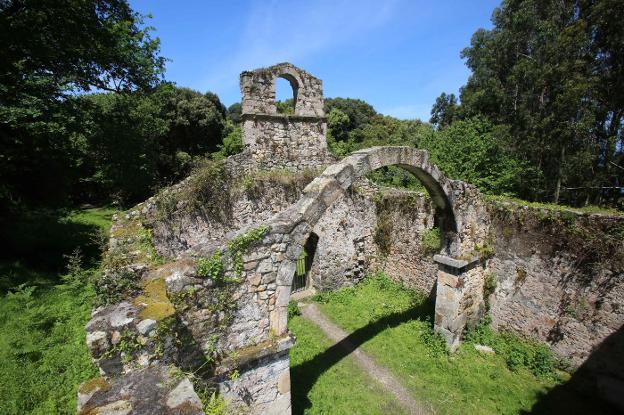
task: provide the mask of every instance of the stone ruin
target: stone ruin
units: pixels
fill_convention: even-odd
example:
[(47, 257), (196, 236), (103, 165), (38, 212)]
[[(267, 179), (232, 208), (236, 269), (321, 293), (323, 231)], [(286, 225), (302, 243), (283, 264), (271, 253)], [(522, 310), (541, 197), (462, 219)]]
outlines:
[[(355, 284), (367, 273), (378, 269), (409, 286), (430, 293), (435, 305), (434, 325), (454, 350), (467, 326), (475, 324), (489, 308), (494, 327), (505, 327), (549, 342), (554, 351), (579, 367), (591, 361), (592, 352), (620, 331), (624, 318), (624, 286), (619, 262), (594, 272), (589, 283), (583, 278), (570, 248), (553, 249), (542, 224), (525, 208), (489, 203), (473, 185), (447, 178), (430, 161), (426, 151), (405, 147), (375, 147), (356, 152), (339, 161), (328, 152), (325, 136), (327, 128), (320, 80), (289, 63), (241, 73), (243, 151), (203, 176), (201, 171), (114, 219), (103, 276), (97, 286), (103, 300), (87, 325), (87, 344), (102, 376), (80, 385), (78, 413), (202, 414), (204, 401), (215, 391), (227, 401), (229, 413), (287, 414), (291, 412), (289, 352), (295, 341), (287, 328), (288, 310), (297, 261), (312, 238), (315, 244), (306, 289), (325, 290)], [(385, 166), (398, 166), (416, 175), (428, 194), (392, 189), (383, 190), (366, 178), (368, 173)], [(595, 388), (615, 402), (621, 394), (623, 364), (608, 367), (598, 358), (594, 372)], [(275, 102), (275, 79), (286, 78), (294, 90), (295, 114), (277, 114)], [(436, 226), (443, 240), (437, 253), (428, 252), (422, 242), (422, 234)], [(587, 315), (571, 319), (562, 310), (563, 301), (573, 302), (588, 299)], [(605, 229), (624, 225), (624, 219), (584, 216), (577, 219)], [(484, 290), (486, 276), (494, 274), (497, 284), (493, 293)], [(390, 239), (390, 249), (379, 246), (379, 234)], [(622, 245), (614, 244), (614, 256), (622, 255)], [(623, 344), (619, 338), (612, 350)], [(383, 223), (394, 224), (383, 230)]]

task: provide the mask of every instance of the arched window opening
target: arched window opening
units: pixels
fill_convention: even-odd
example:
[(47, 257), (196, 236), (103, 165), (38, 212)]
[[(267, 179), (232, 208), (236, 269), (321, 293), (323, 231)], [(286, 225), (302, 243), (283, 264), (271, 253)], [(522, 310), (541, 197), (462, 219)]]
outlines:
[(426, 193), (427, 190), (416, 176), (410, 172), (398, 166), (385, 166), (373, 171), (367, 175), (367, 178), (382, 187), (391, 187), (401, 189)]
[(289, 80), (286, 76), (282, 76), (275, 79), (275, 102), (278, 115), (279, 114), (291, 115), (295, 113), (296, 102), (297, 98), (297, 84), (294, 78)]
[(311, 233), (307, 240), (296, 264), (295, 274), (292, 282), (291, 293), (293, 293), (305, 290), (310, 287), (310, 272), (314, 259), (318, 243), (318, 237), (315, 233)]
[[(388, 213), (399, 206), (403, 209), (413, 209), (423, 208), (433, 216), (432, 220), (428, 220), (429, 215), (424, 214), (423, 223), (423, 229), (418, 236), (422, 251), (426, 255), (432, 255), (452, 249), (450, 245), (454, 231), (454, 220), (451, 213), (447, 210), (442, 208), (435, 203), (421, 205), (420, 203), (416, 203), (418, 199), (432, 199), (432, 193), (413, 172), (399, 166), (386, 166), (369, 173), (367, 178), (382, 188), (382, 194), (384, 194), (383, 189), (390, 189), (394, 188), (403, 191), (399, 193), (393, 193), (392, 200), (385, 200), (390, 193), (380, 199), (377, 204), (378, 225), (375, 231), (375, 240), (381, 251), (388, 250), (391, 230), (392, 220)], [(400, 196), (403, 200), (394, 200)], [(430, 205), (433, 211), (427, 209)]]

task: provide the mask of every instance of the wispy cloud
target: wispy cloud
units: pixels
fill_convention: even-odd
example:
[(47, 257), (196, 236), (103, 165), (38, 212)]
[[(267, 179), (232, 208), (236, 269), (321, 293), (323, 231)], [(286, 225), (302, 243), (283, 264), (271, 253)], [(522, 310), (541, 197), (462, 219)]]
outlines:
[(297, 1), (289, 2), (273, 0), (269, 1), (256, 1), (251, 4), (239, 42), (234, 42), (231, 56), (225, 56), (221, 64), (215, 66), (213, 72), (207, 75), (203, 86), (227, 96), (237, 84), (237, 76), (241, 71), (285, 61), (298, 62), (330, 48), (335, 48), (388, 23), (400, 10), (400, 3), (407, 0), (393, 0), (381, 2), (377, 0), (360, 0), (356, 2), (343, 0), (323, 0), (319, 2)]

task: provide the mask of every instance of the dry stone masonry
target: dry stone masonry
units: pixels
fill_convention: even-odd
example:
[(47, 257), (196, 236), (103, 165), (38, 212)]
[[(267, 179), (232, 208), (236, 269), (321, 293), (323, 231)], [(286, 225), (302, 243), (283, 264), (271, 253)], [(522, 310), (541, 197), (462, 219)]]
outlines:
[[(289, 350), (296, 341), (287, 329), (288, 307), (296, 264), (311, 235), (318, 239), (310, 274), (312, 289), (325, 290), (355, 284), (368, 273), (378, 269), (414, 288), (431, 293), (435, 303), (435, 328), (446, 337), (450, 349), (457, 347), (466, 326), (477, 322), (485, 313), (484, 280), (495, 276), (496, 288), (488, 300), (494, 325), (543, 339), (578, 366), (590, 361), (597, 385), (622, 383), (621, 371), (605, 369), (604, 361), (589, 358), (605, 338), (619, 331), (624, 321), (622, 263), (579, 271), (577, 254), (583, 247), (557, 246), (555, 240), (543, 239), (544, 228), (531, 223), (533, 212), (527, 211), (521, 220), (511, 214), (519, 207), (507, 207), (507, 214), (485, 199), (474, 186), (445, 177), (422, 150), (405, 147), (376, 147), (358, 151), (338, 162), (327, 151), (321, 80), (288, 63), (241, 73), (244, 151), (179, 183), (115, 219), (101, 279), (96, 284), (99, 302), (87, 327), (87, 344), (102, 376), (80, 386), (78, 413), (203, 414), (202, 405), (214, 395), (226, 400), (229, 413), (284, 414), (291, 413)], [(428, 194), (380, 188), (366, 179), (368, 173), (386, 166), (399, 166), (413, 173), (426, 188)], [(285, 77), (294, 89), (295, 115), (277, 115), (275, 103), (275, 78)], [(434, 226), (440, 229), (442, 243), (438, 250), (424, 245), (423, 238)], [(624, 229), (623, 219), (610, 219), (603, 233)], [(609, 240), (613, 258), (624, 255), (621, 240)]]

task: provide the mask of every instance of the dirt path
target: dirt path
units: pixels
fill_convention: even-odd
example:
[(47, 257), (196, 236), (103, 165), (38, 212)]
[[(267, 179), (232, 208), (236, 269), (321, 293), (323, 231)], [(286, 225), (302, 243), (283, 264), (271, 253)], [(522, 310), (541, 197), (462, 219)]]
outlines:
[(376, 363), (375, 360), (368, 355), (358, 347), (354, 347), (348, 340), (349, 333), (344, 331), (329, 320), (320, 310), (316, 304), (309, 304), (299, 303), (303, 317), (320, 327), (326, 335), (337, 343), (340, 342), (343, 347), (348, 350), (355, 361), (371, 378), (380, 383), (382, 387), (394, 396), (400, 404), (411, 414), (430, 414), (434, 412), (416, 401), (408, 390), (403, 386), (399, 380), (394, 377), (388, 369)]

